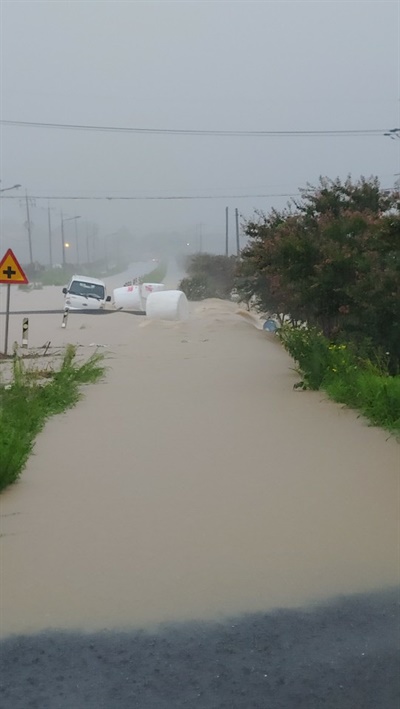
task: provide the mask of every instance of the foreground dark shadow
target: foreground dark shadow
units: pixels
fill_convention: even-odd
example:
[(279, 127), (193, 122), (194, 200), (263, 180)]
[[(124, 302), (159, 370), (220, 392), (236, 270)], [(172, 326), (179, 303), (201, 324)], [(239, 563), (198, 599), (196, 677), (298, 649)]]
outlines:
[(4, 709), (174, 709), (182, 707), (208, 709), (398, 709), (400, 697), (399, 658), (399, 590), (391, 590), (374, 595), (349, 597), (311, 610), (295, 610), (245, 616), (220, 623), (189, 623), (165, 626), (156, 631), (105, 632), (89, 634), (52, 632), (29, 636), (14, 636), (1, 641), (0, 706)]

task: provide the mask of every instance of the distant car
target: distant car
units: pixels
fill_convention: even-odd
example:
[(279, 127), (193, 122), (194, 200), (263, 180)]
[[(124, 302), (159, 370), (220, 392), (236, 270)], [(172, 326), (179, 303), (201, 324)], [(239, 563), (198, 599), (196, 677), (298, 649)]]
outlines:
[(62, 289), (65, 296), (65, 307), (69, 310), (99, 310), (104, 309), (106, 302), (111, 302), (111, 296), (107, 296), (105, 283), (98, 279), (87, 276), (74, 275), (71, 280), (68, 286)]

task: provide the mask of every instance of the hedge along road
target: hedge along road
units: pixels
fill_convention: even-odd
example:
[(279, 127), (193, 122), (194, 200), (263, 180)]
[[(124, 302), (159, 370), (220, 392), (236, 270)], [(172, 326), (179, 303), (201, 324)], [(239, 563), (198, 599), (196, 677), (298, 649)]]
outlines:
[[(113, 319), (74, 315), (66, 333), (54, 325), (53, 344), (61, 344), (66, 336), (89, 353), (92, 342), (107, 344), (109, 371), (105, 382), (89, 388), (77, 409), (49, 421), (19, 483), (1, 495), (2, 537), (1, 626), (8, 657), (14, 657), (11, 635), (46, 631), (131, 631), (132, 646), (126, 636), (62, 636), (67, 655), (58, 657), (61, 666), (80, 656), (91, 642), (96, 651), (93, 672), (107, 671), (105, 685), (94, 679), (85, 698), (76, 697), (76, 675), (86, 682), (83, 666), (61, 675), (57, 686), (45, 678), (41, 693), (43, 707), (83, 706), (124, 707), (140, 696), (140, 706), (179, 706), (193, 702), (193, 682), (198, 681), (197, 706), (222, 707), (229, 698), (233, 707), (263, 706), (268, 662), (282, 682), (270, 690), (277, 706), (368, 706), (394, 707), (393, 645), (395, 602), (389, 590), (398, 584), (399, 450), (397, 442), (316, 393), (294, 391), (292, 364), (277, 342), (237, 317), (234, 304), (212, 301), (192, 305), (192, 318), (186, 323), (160, 323), (115, 313)], [(131, 657), (142, 641), (133, 628), (154, 628), (158, 622), (220, 619), (229, 616), (237, 618), (244, 635), (206, 625), (166, 637), (156, 634), (143, 651), (147, 667)], [(52, 664), (60, 640), (33, 636), (14, 645), (24, 668), (22, 687), (29, 686), (32, 657), (48, 652), (43, 677), (61, 668)], [(354, 596), (355, 603), (311, 616), (281, 616), (281, 625), (269, 615), (256, 619), (247, 614), (314, 605), (342, 596)], [(6, 707), (24, 707), (22, 691), (11, 689), (18, 677), (18, 668), (11, 669)], [(317, 699), (300, 704), (308, 680), (321, 687)], [(174, 670), (165, 670), (160, 687), (155, 681), (156, 671), (164, 666), (166, 641)], [(348, 667), (353, 668), (346, 695), (353, 704), (339, 701)], [(346, 655), (347, 659), (332, 685), (332, 661)], [(108, 693), (114, 680), (119, 691), (112, 702)], [(46, 695), (46, 685), (58, 695), (57, 703)], [(357, 594), (375, 593), (372, 605)], [(223, 675), (219, 686), (213, 668), (217, 664)], [(120, 671), (127, 678), (123, 689), (117, 681)], [(48, 316), (42, 317), (43, 332), (48, 328)], [(369, 641), (368, 662), (361, 658)], [(242, 679), (235, 688), (234, 678), (240, 670)], [(176, 697), (171, 684), (182, 685)], [(386, 658), (377, 675), (378, 658)], [(246, 688), (241, 700), (238, 688)]]

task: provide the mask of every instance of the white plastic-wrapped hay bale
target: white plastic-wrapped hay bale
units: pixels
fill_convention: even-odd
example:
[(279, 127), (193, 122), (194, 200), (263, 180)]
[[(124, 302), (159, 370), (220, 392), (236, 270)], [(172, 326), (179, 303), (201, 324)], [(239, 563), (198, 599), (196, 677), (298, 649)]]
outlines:
[(187, 320), (189, 316), (189, 308), (186, 296), (182, 291), (176, 290), (149, 293), (146, 302), (146, 316), (151, 319), (172, 320)]
[(144, 306), (142, 301), (140, 289), (140, 285), (130, 285), (114, 289), (113, 294), (113, 301), (116, 309), (121, 309), (144, 310)]
[(165, 285), (158, 283), (144, 283), (140, 285), (134, 284), (114, 289), (113, 294), (113, 300), (116, 309), (126, 309), (140, 311), (145, 311), (145, 303), (150, 293), (162, 291), (165, 289)]
[(164, 291), (165, 289), (165, 285), (161, 283), (143, 283), (141, 289), (141, 294), (143, 299), (146, 300), (150, 294), (150, 293)]

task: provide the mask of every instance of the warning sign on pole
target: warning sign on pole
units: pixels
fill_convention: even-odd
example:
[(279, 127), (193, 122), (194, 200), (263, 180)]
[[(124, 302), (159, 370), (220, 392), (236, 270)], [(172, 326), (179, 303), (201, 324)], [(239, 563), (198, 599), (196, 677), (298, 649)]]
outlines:
[(7, 355), (9, 326), (10, 304), (10, 286), (14, 284), (27, 284), (28, 280), (23, 270), (11, 249), (8, 249), (6, 253), (0, 262), (0, 284), (7, 284), (6, 316), (5, 325), (4, 355)]
[(27, 284), (28, 280), (24, 272), (12, 250), (8, 249), (6, 253), (0, 262), (0, 283), (5, 284)]

